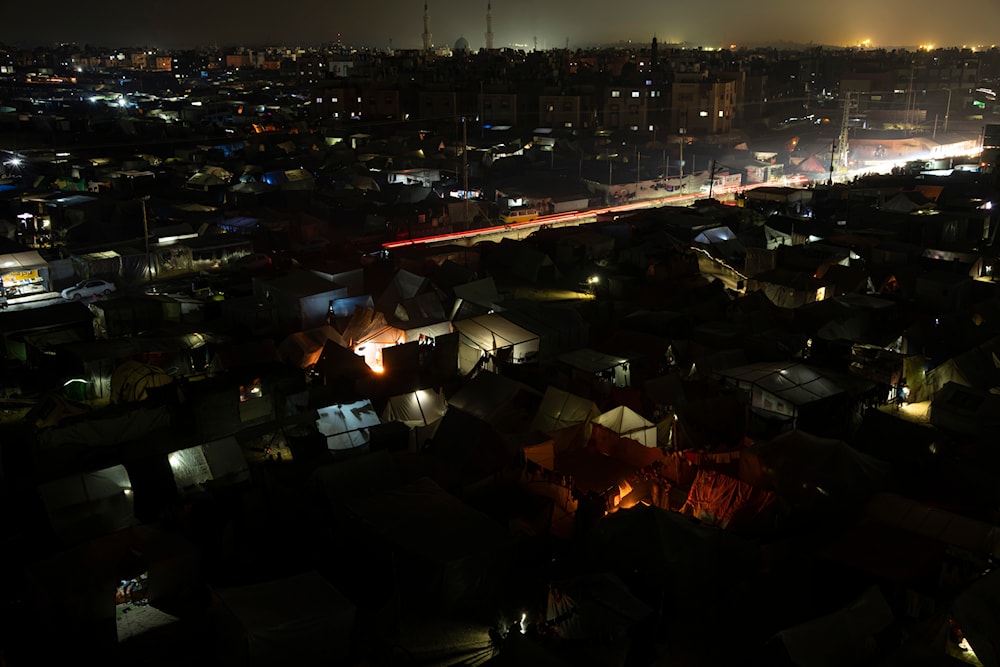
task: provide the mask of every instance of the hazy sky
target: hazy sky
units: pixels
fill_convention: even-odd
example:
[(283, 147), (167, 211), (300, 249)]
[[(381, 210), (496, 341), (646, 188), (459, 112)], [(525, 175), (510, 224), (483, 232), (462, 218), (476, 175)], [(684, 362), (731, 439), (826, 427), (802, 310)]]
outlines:
[[(874, 46), (933, 44), (942, 46), (989, 45), (1000, 40), (1000, 0), (755, 0), (660, 0), (617, 0), (608, 4), (578, 0), (494, 0), (493, 23), (496, 47), (522, 45), (549, 48), (624, 41), (648, 42), (655, 32), (660, 42), (688, 42), (701, 45), (756, 44), (778, 41), (846, 45), (869, 39)], [(336, 40), (338, 31), (346, 44), (386, 47), (413, 48), (421, 46), (423, 0), (284, 2), (273, 0), (215, 0), (171, 0), (167, 2), (111, 0), (90, 3), (50, 0), (40, 5), (22, 0), (6, 2), (0, 18), (0, 42), (23, 45), (48, 44), (65, 41), (109, 45), (145, 45), (159, 47), (185, 47), (200, 44), (313, 44)], [(434, 44), (451, 45), (463, 35), (474, 50), (484, 45), (486, 0), (428, 0)]]

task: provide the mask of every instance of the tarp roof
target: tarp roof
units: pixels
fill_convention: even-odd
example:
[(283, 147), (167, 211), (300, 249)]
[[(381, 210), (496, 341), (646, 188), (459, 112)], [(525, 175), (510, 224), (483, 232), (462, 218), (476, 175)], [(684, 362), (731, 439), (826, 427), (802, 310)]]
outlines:
[(381, 423), (369, 399), (348, 404), (336, 404), (318, 410), (317, 428), (327, 439), (327, 446), (332, 451), (352, 449), (366, 444), (370, 439), (369, 428)]
[(891, 470), (888, 464), (856, 450), (840, 440), (815, 436), (800, 430), (792, 430), (781, 434), (769, 441), (757, 444), (742, 451), (740, 459), (740, 478), (751, 484), (772, 490), (794, 501), (816, 500), (821, 496), (839, 504), (865, 502), (887, 482)]
[(180, 450), (168, 454), (168, 462), (171, 468), (178, 491), (183, 495), (199, 490), (209, 482), (235, 484), (250, 480), (249, 468), (240, 446), (234, 437), (227, 438)]
[(318, 361), (327, 342), (330, 341), (346, 347), (346, 343), (339, 332), (331, 326), (326, 325), (316, 328), (291, 334), (282, 341), (278, 348), (278, 352), (283, 360), (299, 368), (305, 369), (313, 365)]
[(447, 411), (447, 402), (442, 394), (430, 389), (421, 389), (404, 394), (390, 397), (382, 414), (382, 422), (401, 422), (411, 428), (426, 426), (441, 419)]
[(5, 272), (47, 266), (47, 263), (36, 250), (29, 250), (27, 251), (0, 255), (0, 272)]
[(538, 340), (538, 335), (514, 324), (499, 314), (488, 314), (468, 319), (455, 321), (454, 327), (477, 346), (486, 351), (494, 351), (500, 348), (512, 346)]
[(635, 412), (626, 406), (618, 406), (593, 419), (592, 423), (605, 427), (622, 437), (633, 439), (648, 447), (657, 447), (657, 432), (656, 425)]
[(833, 381), (811, 367), (801, 364), (785, 362), (761, 362), (719, 371), (718, 375), (741, 384), (753, 385), (785, 400), (793, 405), (799, 406), (842, 393), (842, 389)]
[(588, 348), (582, 348), (558, 355), (557, 360), (579, 370), (595, 374), (628, 363), (628, 358), (604, 353)]
[(553, 386), (549, 385), (546, 390), (533, 421), (531, 427), (535, 430), (546, 432), (568, 427), (583, 423), (587, 423), (598, 417), (600, 413), (594, 401), (575, 395)]
[(80, 540), (124, 529), (136, 522), (133, 512), (132, 484), (127, 471), (123, 465), (116, 465), (104, 469), (77, 474), (41, 484), (39, 491), (53, 528), (62, 537), (71, 541)]

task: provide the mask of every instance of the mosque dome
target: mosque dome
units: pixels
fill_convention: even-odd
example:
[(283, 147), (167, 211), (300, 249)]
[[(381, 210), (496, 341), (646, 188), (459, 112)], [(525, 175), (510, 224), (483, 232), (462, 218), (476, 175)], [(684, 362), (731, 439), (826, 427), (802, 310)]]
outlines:
[(463, 37), (461, 37), (455, 42), (453, 50), (457, 52), (462, 51), (469, 51), (469, 41)]

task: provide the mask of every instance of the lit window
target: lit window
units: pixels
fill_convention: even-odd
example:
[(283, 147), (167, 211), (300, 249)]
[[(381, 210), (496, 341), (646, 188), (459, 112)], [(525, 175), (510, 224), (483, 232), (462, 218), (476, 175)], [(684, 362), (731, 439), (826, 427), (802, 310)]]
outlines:
[(323, 98), (321, 97), (317, 97), (316, 99), (316, 103), (318, 104), (322, 104), (323, 102)]
[(703, 110), (699, 112), (699, 116), (702, 117), (706, 117), (709, 115), (707, 111)]
[(723, 110), (719, 110), (718, 113), (718, 117), (722, 118), (723, 116), (724, 118), (724, 114)]
[(614, 98), (619, 98), (621, 95), (621, 91), (615, 90), (614, 89), (611, 93), (611, 97)]
[(640, 96), (640, 92), (638, 91), (632, 91), (631, 96), (634, 98), (639, 98)]
[(331, 102), (334, 103), (338, 103), (338, 97), (335, 96), (331, 98)]
[(241, 403), (256, 399), (262, 398), (262, 389), (261, 380), (258, 378), (246, 385), (241, 385), (240, 390), (240, 401)]

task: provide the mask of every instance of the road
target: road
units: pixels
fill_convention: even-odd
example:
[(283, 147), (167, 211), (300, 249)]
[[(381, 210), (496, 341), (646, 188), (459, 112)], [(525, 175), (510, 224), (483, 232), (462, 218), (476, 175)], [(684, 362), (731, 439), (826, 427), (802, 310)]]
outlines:
[[(471, 246), (481, 241), (499, 241), (503, 239), (521, 240), (544, 228), (570, 227), (596, 222), (599, 216), (621, 214), (637, 210), (667, 206), (686, 206), (707, 196), (701, 193), (693, 193), (638, 201), (621, 205), (583, 211), (574, 211), (538, 217), (530, 221), (500, 225), (384, 243), (382, 247), (388, 251), (408, 247), (456, 244)], [(713, 194), (719, 199), (732, 196), (739, 192), (766, 186), (770, 187), (803, 184), (797, 181), (783, 181), (717, 189)]]

